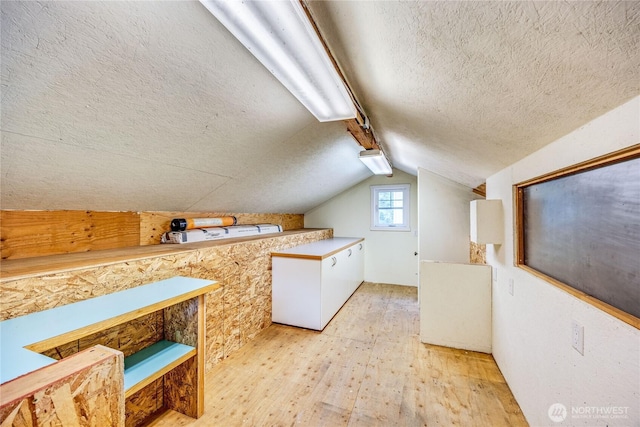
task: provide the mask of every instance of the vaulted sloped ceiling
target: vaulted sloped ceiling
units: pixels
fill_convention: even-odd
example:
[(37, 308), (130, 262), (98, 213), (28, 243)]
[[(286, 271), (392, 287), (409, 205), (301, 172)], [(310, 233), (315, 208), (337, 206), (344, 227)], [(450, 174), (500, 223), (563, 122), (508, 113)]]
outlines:
[[(197, 2), (1, 1), (1, 208), (8, 209), (158, 210), (303, 213), (371, 175), (357, 159), (359, 148), (341, 123), (320, 123)], [(489, 175), (639, 94), (640, 2), (533, 2), (311, 1), (308, 7), (366, 112), (395, 167), (414, 175), (419, 166), (469, 186), (477, 186)]]
[(640, 2), (489, 1), (310, 1), (310, 10), (371, 119), (381, 141), (391, 155), (395, 167), (414, 174), (418, 166), (474, 188), (490, 175), (640, 94)]
[(2, 2), (2, 208), (28, 209), (161, 210), (302, 213), (370, 175), (357, 158), (359, 148), (342, 123), (319, 123), (199, 2)]

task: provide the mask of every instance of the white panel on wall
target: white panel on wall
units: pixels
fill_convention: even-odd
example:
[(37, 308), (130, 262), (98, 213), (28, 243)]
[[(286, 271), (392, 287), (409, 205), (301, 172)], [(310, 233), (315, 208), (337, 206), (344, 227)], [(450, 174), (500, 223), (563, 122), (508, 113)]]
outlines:
[(468, 350), (491, 353), (491, 266), (476, 264), (461, 264), (426, 261), (420, 261), (420, 342)]
[[(489, 178), (487, 182), (487, 198), (503, 199), (504, 213), (504, 245), (487, 248), (487, 262), (500, 270), (493, 289), (493, 355), (530, 424), (537, 426), (556, 425), (589, 426), (602, 425), (640, 426), (640, 331), (550, 284), (514, 266), (513, 184), (636, 144), (640, 141), (640, 96), (636, 98), (591, 122)], [(572, 322), (582, 325), (584, 333), (583, 355), (572, 347)], [(566, 407), (566, 418), (557, 424), (549, 418), (549, 408), (556, 403)]]
[(473, 200), (470, 205), (470, 225), (471, 241), (480, 244), (501, 244), (503, 240), (503, 209), (501, 200)]
[(473, 193), (471, 189), (423, 169), (418, 168), (418, 199), (420, 259), (458, 263), (470, 263), (469, 239), (470, 233), (470, 216), (469, 203), (479, 197)]
[[(418, 286), (418, 258), (415, 254), (418, 247), (418, 240), (416, 232), (418, 224), (417, 213), (417, 182), (416, 177), (394, 169), (394, 177), (372, 176), (317, 207), (305, 213), (305, 228), (333, 228), (335, 237), (365, 237), (367, 246), (365, 257), (365, 281), (414, 286)], [(411, 184), (411, 231), (370, 231), (370, 185), (403, 184)]]

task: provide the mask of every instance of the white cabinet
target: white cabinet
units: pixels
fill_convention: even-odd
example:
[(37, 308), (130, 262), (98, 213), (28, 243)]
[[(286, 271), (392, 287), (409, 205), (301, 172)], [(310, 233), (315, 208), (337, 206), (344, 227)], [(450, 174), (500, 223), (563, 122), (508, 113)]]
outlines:
[(336, 237), (272, 253), (273, 281), (272, 292), (272, 322), (302, 327), (321, 331), (364, 280), (364, 238), (344, 238)]
[(470, 227), (471, 241), (480, 244), (502, 244), (503, 238), (503, 217), (502, 200), (477, 200), (471, 201), (470, 210)]

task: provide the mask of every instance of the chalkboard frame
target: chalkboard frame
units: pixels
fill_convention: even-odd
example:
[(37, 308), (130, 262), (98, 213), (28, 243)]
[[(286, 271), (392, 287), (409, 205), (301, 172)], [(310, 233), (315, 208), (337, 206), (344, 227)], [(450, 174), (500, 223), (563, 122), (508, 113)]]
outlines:
[(638, 158), (640, 157), (640, 143), (630, 147), (546, 174), (514, 185), (514, 190), (516, 233), (515, 244), (516, 258), (516, 266), (544, 280), (561, 289), (640, 330), (640, 318), (584, 292), (570, 283), (564, 283), (526, 264), (525, 241), (525, 189), (535, 185), (600, 168), (604, 168), (618, 163)]

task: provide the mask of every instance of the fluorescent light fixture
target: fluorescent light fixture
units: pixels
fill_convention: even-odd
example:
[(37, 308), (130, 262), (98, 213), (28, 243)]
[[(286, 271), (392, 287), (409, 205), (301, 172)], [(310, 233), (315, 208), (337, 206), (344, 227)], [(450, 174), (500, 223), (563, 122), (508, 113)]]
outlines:
[(372, 149), (368, 150), (360, 151), (359, 156), (360, 160), (376, 175), (389, 175), (393, 174), (391, 165), (382, 151), (377, 149)]
[(298, 0), (199, 0), (302, 104), (321, 122), (356, 118), (356, 109), (343, 81), (337, 72), (314, 28)]

